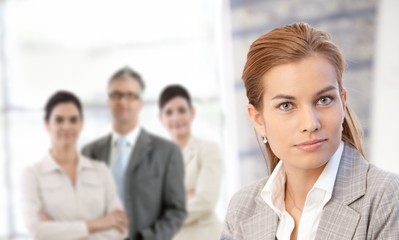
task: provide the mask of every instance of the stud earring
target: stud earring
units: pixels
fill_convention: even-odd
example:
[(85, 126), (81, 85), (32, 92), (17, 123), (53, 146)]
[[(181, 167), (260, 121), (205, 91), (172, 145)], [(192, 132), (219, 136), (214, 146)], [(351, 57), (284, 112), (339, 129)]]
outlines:
[(264, 135), (262, 138), (264, 144), (266, 144), (268, 141), (266, 137)]

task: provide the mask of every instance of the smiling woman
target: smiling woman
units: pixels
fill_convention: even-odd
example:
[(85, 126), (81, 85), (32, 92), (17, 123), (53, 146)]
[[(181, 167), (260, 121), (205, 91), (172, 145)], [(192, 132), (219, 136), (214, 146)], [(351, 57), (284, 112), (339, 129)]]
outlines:
[(362, 143), (355, 118), (346, 101), (346, 91), (341, 83), (344, 69), (344, 58), (327, 33), (314, 28), (304, 23), (297, 23), (277, 28), (257, 39), (250, 47), (243, 73), (243, 78), (249, 100), (248, 114), (257, 132), (262, 136), (271, 164), (271, 175), (240, 191), (231, 200), (221, 239), (277, 239), (281, 240), (296, 239), (393, 239), (399, 235), (399, 176), (385, 172), (370, 164), (364, 158)]
[(184, 160), (184, 184), (186, 195), (186, 206), (188, 215), (180, 231), (174, 236), (173, 240), (184, 240), (188, 239), (193, 240), (216, 239), (220, 236), (221, 228), (221, 224), (215, 212), (216, 204), (220, 194), (222, 166), (219, 150), (215, 143), (198, 138), (192, 134), (191, 126), (195, 116), (195, 110), (189, 93), (182, 85), (169, 85), (160, 93), (159, 104), (159, 117), (162, 123), (169, 133), (172, 139), (180, 148), (183, 154)]
[(82, 156), (77, 151), (76, 144), (83, 125), (83, 116), (81, 102), (74, 94), (64, 91), (58, 91), (50, 97), (45, 108), (45, 125), (51, 139), (51, 146), (49, 151), (42, 159), (26, 169), (22, 179), (22, 194), (23, 216), (30, 234), (33, 238), (42, 240), (51, 239), (59, 239), (62, 235), (63, 239), (80, 239), (84, 238), (97, 239), (124, 239), (127, 231), (127, 219), (115, 190), (114, 182), (110, 172), (105, 165)]

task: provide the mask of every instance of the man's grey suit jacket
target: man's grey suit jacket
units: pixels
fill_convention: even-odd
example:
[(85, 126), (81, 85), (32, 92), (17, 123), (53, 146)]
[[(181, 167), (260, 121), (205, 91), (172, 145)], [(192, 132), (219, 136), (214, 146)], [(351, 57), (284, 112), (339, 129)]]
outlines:
[[(316, 234), (316, 240), (384, 240), (399, 239), (399, 176), (382, 170), (367, 162), (355, 148), (346, 143), (344, 149), (338, 171), (332, 197), (323, 210)], [(278, 216), (263, 200), (260, 195), (261, 191), (266, 183), (267, 177), (258, 182), (239, 191), (231, 200), (221, 239), (226, 240), (275, 240), (279, 221)]]
[[(145, 240), (170, 240), (173, 236), (180, 228), (183, 223), (186, 216), (185, 203), (185, 195), (183, 182), (184, 174), (184, 167), (181, 153), (178, 147), (171, 142), (149, 133), (142, 128), (126, 169), (125, 182), (125, 207), (129, 220), (129, 236), (130, 240), (142, 239)], [(94, 159), (110, 163), (111, 141), (111, 133), (85, 146), (82, 151), (83, 155), (87, 156)]]

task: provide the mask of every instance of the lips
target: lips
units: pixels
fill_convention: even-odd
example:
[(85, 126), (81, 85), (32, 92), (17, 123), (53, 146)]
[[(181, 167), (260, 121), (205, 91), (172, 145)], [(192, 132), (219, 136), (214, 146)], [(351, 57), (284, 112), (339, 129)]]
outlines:
[(327, 140), (328, 139), (313, 139), (315, 140), (306, 141), (299, 144), (293, 145), (297, 148), (304, 151), (312, 151), (317, 149), (323, 145)]

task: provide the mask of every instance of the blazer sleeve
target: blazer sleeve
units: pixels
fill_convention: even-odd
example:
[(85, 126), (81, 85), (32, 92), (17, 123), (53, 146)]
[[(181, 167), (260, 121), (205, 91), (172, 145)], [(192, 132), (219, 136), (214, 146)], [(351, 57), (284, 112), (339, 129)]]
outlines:
[[(108, 167), (104, 163), (100, 162), (100, 170), (102, 177), (104, 180), (103, 184), (105, 185), (105, 189), (106, 191), (105, 195), (106, 199), (106, 214), (115, 210), (123, 210), (123, 207), (119, 198), (117, 194), (114, 180), (111, 172)], [(96, 240), (106, 240), (110, 239), (121, 240), (127, 238), (127, 231), (122, 233), (118, 230), (114, 228), (107, 230), (98, 232), (91, 234), (91, 239)]]
[(221, 235), (220, 240), (226, 240), (243, 239), (239, 227), (237, 227), (237, 218), (236, 214), (235, 205), (236, 195), (234, 195), (231, 200), (229, 204), (227, 212), (225, 217), (225, 221), (223, 226)]
[(184, 170), (182, 156), (180, 151), (176, 145), (171, 145), (173, 146), (165, 161), (167, 161), (163, 190), (162, 203), (164, 210), (162, 217), (158, 218), (158, 219), (151, 228), (147, 228), (140, 231), (139, 234), (144, 240), (172, 239), (173, 235), (177, 232), (183, 223), (186, 216), (185, 203), (185, 194), (183, 181), (184, 177)]
[(381, 198), (376, 211), (374, 219), (371, 224), (372, 234), (373, 235), (372, 239), (397, 239), (399, 235), (399, 179), (397, 176), (394, 180), (389, 183), (389, 187), (385, 190)]
[(35, 173), (34, 168), (26, 168), (22, 174), (21, 184), (22, 182), (21, 190), (23, 213), (23, 217), (29, 233), (36, 239), (44, 240), (63, 239), (86, 239), (89, 235), (89, 234), (85, 221), (41, 221), (38, 216), (39, 211), (42, 210), (42, 203), (40, 197), (40, 190), (38, 182), (38, 178)]
[(207, 215), (213, 211), (217, 203), (219, 195), (221, 182), (221, 173), (222, 165), (219, 150), (216, 144), (211, 143), (201, 144), (199, 151), (200, 167), (199, 172), (198, 179), (196, 183), (194, 191), (194, 196), (188, 199), (187, 200), (187, 208), (188, 216), (185, 223), (190, 223), (202, 218), (202, 217)]

